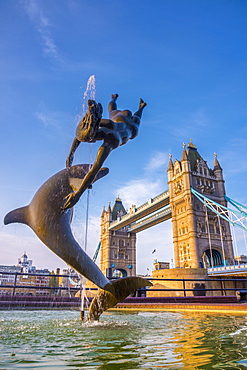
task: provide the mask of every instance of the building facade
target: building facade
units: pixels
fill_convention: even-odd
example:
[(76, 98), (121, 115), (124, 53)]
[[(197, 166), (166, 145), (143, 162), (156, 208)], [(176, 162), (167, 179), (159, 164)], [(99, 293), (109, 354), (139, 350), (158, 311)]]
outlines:
[(21, 272), (21, 268), (17, 266), (14, 266), (0, 265), (0, 295), (11, 295), (13, 290), (12, 286), (19, 281), (19, 275), (16, 275), (16, 273), (20, 273)]
[(32, 295), (30, 296), (41, 295), (48, 295), (51, 293), (50, 289), (46, 289), (46, 287), (49, 287), (50, 279), (50, 271), (47, 269), (37, 269), (32, 263), (33, 261), (28, 259), (25, 251), (21, 258), (18, 258), (17, 266), (0, 265), (0, 295), (14, 295), (25, 296)]

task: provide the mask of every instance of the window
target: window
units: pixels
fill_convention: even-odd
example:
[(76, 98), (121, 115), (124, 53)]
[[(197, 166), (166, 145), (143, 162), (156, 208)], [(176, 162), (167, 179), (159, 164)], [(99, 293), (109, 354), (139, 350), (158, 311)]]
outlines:
[(213, 224), (209, 224), (209, 230), (210, 234), (213, 234), (215, 230), (214, 229), (214, 225)]
[(119, 247), (123, 247), (124, 245), (124, 241), (125, 240), (121, 239), (119, 241)]

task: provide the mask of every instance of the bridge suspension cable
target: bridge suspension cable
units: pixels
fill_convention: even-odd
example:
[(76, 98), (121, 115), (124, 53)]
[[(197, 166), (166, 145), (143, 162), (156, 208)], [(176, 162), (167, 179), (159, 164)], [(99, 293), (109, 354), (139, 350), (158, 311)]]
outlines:
[(231, 204), (236, 208), (242, 213), (246, 215), (247, 218), (247, 207), (243, 205), (242, 205), (234, 200), (225, 195), (226, 196), (224, 196), (227, 202)]
[[(204, 195), (198, 192), (194, 189), (191, 186), (191, 192), (207, 207), (222, 218), (224, 219), (234, 226), (235, 225), (241, 228), (246, 231), (247, 231), (247, 227), (246, 223), (247, 219), (247, 207), (243, 206), (240, 204), (225, 196), (225, 199), (228, 201), (238, 209), (234, 210), (215, 202)], [(243, 210), (245, 209), (246, 211)]]
[(99, 242), (93, 257), (92, 260), (95, 262), (99, 253), (101, 245), (101, 242)]

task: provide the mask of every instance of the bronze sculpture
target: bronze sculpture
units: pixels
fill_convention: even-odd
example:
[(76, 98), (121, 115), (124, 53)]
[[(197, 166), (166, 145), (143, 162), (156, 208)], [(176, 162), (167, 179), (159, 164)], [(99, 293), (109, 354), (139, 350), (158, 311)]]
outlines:
[[(72, 215), (71, 207), (76, 204), (82, 194), (94, 182), (104, 176), (109, 172), (107, 168), (102, 168), (103, 163), (113, 149), (125, 144), (131, 139), (137, 136), (142, 112), (146, 104), (141, 98), (138, 111), (134, 115), (128, 110), (118, 111), (116, 103), (118, 95), (114, 94), (108, 108), (110, 115), (110, 119), (102, 119), (102, 105), (92, 100), (88, 100), (88, 111), (77, 127), (76, 135), (66, 162), (66, 169), (59, 172), (46, 181), (36, 193), (28, 206), (19, 208), (8, 213), (4, 219), (4, 225), (17, 222), (25, 224), (32, 228), (41, 241), (68, 264), (81, 274), (101, 288), (89, 307), (88, 320), (98, 320), (101, 313), (129, 295), (139, 288), (153, 285), (148, 281), (138, 277), (129, 277), (113, 281), (109, 281), (98, 267), (83, 250), (74, 238), (70, 226)], [(99, 148), (96, 159), (93, 165), (86, 164), (71, 166), (75, 151), (81, 142), (95, 142), (103, 139), (103, 143)]]
[(90, 187), (93, 180), (112, 150), (126, 143), (137, 136), (143, 110), (146, 104), (141, 98), (140, 101), (138, 110), (132, 115), (131, 111), (127, 110), (118, 111), (116, 101), (118, 97), (118, 94), (114, 94), (108, 106), (108, 108), (110, 119), (101, 119), (103, 110), (101, 104), (91, 100), (88, 101), (88, 111), (78, 125), (76, 132), (76, 136), (72, 144), (72, 146), (66, 162), (67, 167), (71, 166), (75, 152), (81, 142), (90, 142), (103, 141), (103, 142), (99, 149), (94, 163), (88, 173), (84, 178), (78, 191), (70, 194), (66, 197), (64, 208), (69, 208), (76, 204), (80, 197), (87, 188)]

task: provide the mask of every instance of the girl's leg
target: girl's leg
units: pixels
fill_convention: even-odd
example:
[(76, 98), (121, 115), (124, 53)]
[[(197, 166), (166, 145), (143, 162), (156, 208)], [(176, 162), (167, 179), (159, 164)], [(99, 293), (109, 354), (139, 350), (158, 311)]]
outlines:
[(139, 109), (134, 114), (132, 118), (132, 122), (134, 122), (134, 123), (139, 125), (141, 121), (142, 113), (142, 112), (144, 108), (147, 104), (141, 99), (140, 98)]
[(117, 105), (116, 101), (118, 97), (118, 94), (113, 94), (112, 97), (112, 99), (108, 105), (108, 111), (109, 113), (117, 109)]
[(147, 104), (141, 99), (140, 100), (139, 107), (137, 111), (137, 112), (134, 113), (134, 115), (140, 118), (141, 118), (142, 114), (142, 112), (144, 108)]

